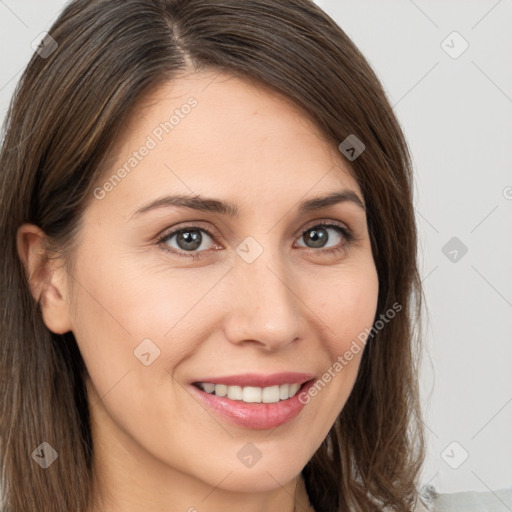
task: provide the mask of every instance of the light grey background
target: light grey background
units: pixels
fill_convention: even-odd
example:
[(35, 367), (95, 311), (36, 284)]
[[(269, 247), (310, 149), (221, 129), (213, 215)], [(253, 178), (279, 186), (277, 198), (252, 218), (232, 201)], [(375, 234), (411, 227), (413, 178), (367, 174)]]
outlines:
[[(416, 175), (416, 209), (421, 240), (421, 270), (428, 308), (425, 344), (427, 351), (421, 377), (429, 447), (423, 478), (442, 492), (470, 490), (485, 491), (512, 486), (512, 71), (512, 0), (452, 0), (448, 1), (406, 0), (317, 0), (318, 4), (334, 18), (368, 58), (382, 82), (406, 134), (414, 159)], [(31, 43), (43, 31), (48, 30), (64, 4), (63, 0), (0, 0), (0, 114), (3, 118), (16, 83), (32, 52)], [(455, 245), (442, 248), (455, 236)], [(465, 40), (470, 47), (460, 55)], [(462, 244), (468, 248), (463, 256)]]

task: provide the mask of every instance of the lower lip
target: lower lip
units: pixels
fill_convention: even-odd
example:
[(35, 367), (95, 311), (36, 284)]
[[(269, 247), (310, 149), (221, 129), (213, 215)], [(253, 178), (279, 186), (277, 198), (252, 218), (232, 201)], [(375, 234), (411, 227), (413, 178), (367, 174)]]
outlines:
[(237, 426), (253, 429), (269, 429), (274, 428), (289, 422), (299, 415), (306, 404), (300, 403), (299, 398), (300, 394), (308, 391), (310, 387), (314, 384), (314, 380), (311, 380), (301, 386), (298, 392), (291, 398), (277, 402), (268, 404), (260, 403), (246, 403), (242, 401), (232, 400), (226, 397), (221, 397), (205, 392), (193, 385), (190, 386), (195, 396), (198, 396), (208, 407), (231, 423)]

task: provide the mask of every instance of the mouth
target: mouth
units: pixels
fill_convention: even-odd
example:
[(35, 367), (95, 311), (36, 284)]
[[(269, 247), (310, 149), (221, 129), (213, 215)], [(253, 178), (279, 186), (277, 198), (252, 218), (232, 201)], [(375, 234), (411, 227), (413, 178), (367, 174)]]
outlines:
[(231, 400), (240, 401), (247, 403), (276, 403), (280, 401), (287, 400), (295, 396), (301, 387), (301, 383), (288, 383), (281, 385), (277, 385), (265, 387), (245, 386), (230, 386), (223, 384), (219, 384), (198, 382), (193, 384), (203, 391), (218, 397), (226, 397)]
[(192, 382), (190, 387), (195, 395), (210, 409), (218, 416), (237, 426), (254, 429), (263, 429), (274, 428), (290, 421), (299, 415), (305, 405), (299, 399), (299, 394), (308, 389), (314, 382), (314, 375), (310, 374), (288, 372), (274, 375), (264, 375), (250, 374), (226, 377), (212, 378), (205, 378), (201, 381)]

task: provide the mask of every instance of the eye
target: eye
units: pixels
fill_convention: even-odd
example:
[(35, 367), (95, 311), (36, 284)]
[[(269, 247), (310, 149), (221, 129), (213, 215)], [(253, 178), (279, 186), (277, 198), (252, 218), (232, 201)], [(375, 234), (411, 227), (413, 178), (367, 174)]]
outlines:
[(307, 247), (311, 249), (320, 249), (327, 250), (327, 252), (335, 252), (344, 249), (348, 243), (352, 241), (354, 237), (349, 229), (337, 224), (324, 223), (312, 227), (303, 232), (300, 239), (304, 239), (305, 244), (300, 246)]
[(170, 232), (162, 236), (157, 243), (162, 245), (166, 251), (185, 257), (200, 257), (200, 253), (213, 247), (213, 235), (206, 229), (195, 226), (191, 226)]

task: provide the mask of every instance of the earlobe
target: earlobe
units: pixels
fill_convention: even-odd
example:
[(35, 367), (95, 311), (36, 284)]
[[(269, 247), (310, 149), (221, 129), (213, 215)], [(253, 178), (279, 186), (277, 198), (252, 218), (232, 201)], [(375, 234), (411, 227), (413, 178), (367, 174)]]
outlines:
[(64, 266), (48, 256), (48, 251), (44, 244), (46, 234), (38, 227), (31, 224), (23, 224), (17, 231), (17, 246), (18, 254), (25, 270), (31, 293), (36, 301), (40, 303), (44, 323), (48, 329), (57, 334), (62, 334), (72, 329), (69, 313), (66, 273)]

